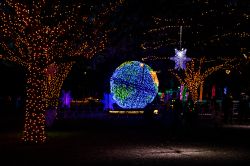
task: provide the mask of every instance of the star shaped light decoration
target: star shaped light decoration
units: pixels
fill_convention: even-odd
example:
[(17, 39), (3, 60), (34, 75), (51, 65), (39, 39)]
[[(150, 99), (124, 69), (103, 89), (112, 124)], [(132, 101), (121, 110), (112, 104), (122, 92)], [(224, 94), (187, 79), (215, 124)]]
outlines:
[(186, 67), (186, 62), (191, 60), (191, 58), (186, 57), (186, 53), (187, 49), (183, 49), (183, 47), (181, 50), (175, 49), (175, 55), (174, 57), (170, 57), (170, 61), (171, 60), (175, 61), (175, 69), (179, 69), (177, 70), (184, 69), (185, 71)]

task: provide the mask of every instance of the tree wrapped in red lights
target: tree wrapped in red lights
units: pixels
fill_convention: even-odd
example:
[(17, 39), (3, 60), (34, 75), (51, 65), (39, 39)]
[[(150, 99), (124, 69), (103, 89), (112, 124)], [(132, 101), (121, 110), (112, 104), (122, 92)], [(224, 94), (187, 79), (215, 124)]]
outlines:
[[(107, 26), (108, 19), (117, 9), (123, 2), (123, 0), (119, 0), (111, 2), (102, 3), (98, 5), (94, 5), (86, 6), (90, 2), (74, 4), (75, 5), (65, 3), (63, 4), (58, 1), (48, 2), (44, 0), (24, 1), (5, 0), (0, 2), (0, 46), (3, 50), (4, 54), (0, 56), (0, 59), (7, 60), (21, 65), (26, 68), (27, 90), (27, 94), (25, 104), (25, 119), (24, 130), (22, 138), (23, 142), (40, 143), (46, 141), (45, 126), (45, 110), (50, 106), (58, 106), (58, 99), (63, 82), (70, 70), (76, 57), (83, 56), (86, 58), (91, 58), (98, 52), (104, 49), (107, 42), (108, 33), (113, 29)], [(87, 12), (81, 11), (88, 9)]]

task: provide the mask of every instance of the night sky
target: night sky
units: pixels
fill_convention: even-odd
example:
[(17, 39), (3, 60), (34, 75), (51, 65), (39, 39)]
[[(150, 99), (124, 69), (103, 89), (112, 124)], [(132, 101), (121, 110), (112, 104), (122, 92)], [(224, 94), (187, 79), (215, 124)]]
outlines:
[(0, 73), (1, 79), (0, 88), (0, 96), (22, 96), (24, 95), (25, 85), (25, 73), (24, 69), (17, 65), (1, 61), (0, 64)]
[[(109, 80), (114, 70), (122, 63), (129, 60), (140, 60), (144, 57), (150, 56), (169, 57), (174, 55), (174, 48), (179, 47), (179, 27), (183, 25), (182, 47), (187, 48), (187, 56), (197, 58), (204, 56), (209, 58), (226, 57), (240, 57), (246, 54), (249, 56), (250, 49), (250, 2), (246, 0), (154, 0), (146, 1), (138, 0), (128, 0), (120, 10), (118, 16), (113, 17), (113, 24), (116, 24), (117, 31), (111, 34), (109, 43), (106, 49), (98, 53), (90, 60), (79, 58), (64, 83), (63, 89), (72, 91), (73, 97), (78, 98), (94, 95), (102, 97), (103, 92), (109, 92)], [(0, 66), (0, 75), (1, 79), (0, 96), (13, 95), (23, 95), (25, 88), (25, 72), (21, 67), (1, 61)], [(222, 87), (227, 84), (235, 91), (240, 91), (244, 89), (249, 89), (250, 85), (249, 76), (249, 64), (227, 75), (222, 71), (210, 76), (207, 81), (208, 87), (215, 83)], [(170, 68), (174, 68), (174, 64), (169, 61), (166, 60), (162, 61), (151, 61), (145, 62), (155, 70), (160, 71), (158, 75), (160, 83), (159, 89), (163, 91), (169, 88), (176, 88), (176, 80), (166, 71)], [(174, 28), (165, 28), (156, 35), (148, 32), (155, 28), (163, 28), (167, 26), (171, 26)], [(159, 49), (154, 49), (153, 41), (165, 41), (167, 37), (167, 41), (163, 43)], [(164, 21), (159, 25), (155, 24), (152, 16), (172, 21)], [(149, 46), (147, 49), (142, 49), (141, 44)]]

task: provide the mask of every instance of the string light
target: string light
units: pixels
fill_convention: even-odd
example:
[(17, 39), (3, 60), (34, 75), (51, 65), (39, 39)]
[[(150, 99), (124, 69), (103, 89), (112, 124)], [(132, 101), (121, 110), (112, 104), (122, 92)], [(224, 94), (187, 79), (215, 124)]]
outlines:
[[(208, 8), (200, 8), (194, 16), (186, 16), (178, 17), (178, 15), (174, 17), (152, 17), (153, 22), (149, 30), (144, 33), (146, 40), (141, 44), (141, 48), (145, 50), (157, 50), (169, 46), (177, 45), (178, 41), (173, 35), (178, 27), (182, 26), (190, 34), (192, 43), (191, 41), (188, 46), (193, 46), (195, 49), (198, 46), (216, 45), (220, 45), (221, 43), (230, 44), (228, 41), (232, 40), (243, 41), (249, 39), (250, 35), (249, 31), (245, 27), (247, 22), (249, 18), (249, 14), (244, 10), (240, 10), (232, 8), (225, 10), (218, 10), (212, 6)], [(228, 29), (227, 25), (223, 25), (219, 24), (208, 27), (211, 25), (206, 23), (208, 21), (201, 21), (210, 18), (218, 17), (217, 16), (221, 17), (222, 16), (228, 19), (232, 19), (232, 22), (235, 22), (235, 24), (231, 31), (224, 31)], [(209, 32), (211, 27), (211, 34)], [(242, 18), (240, 19), (234, 19), (236, 18)]]
[[(173, 18), (165, 18), (153, 17), (153, 23), (148, 31), (144, 35), (146, 40), (139, 46), (145, 51), (154, 52), (150, 54), (152, 54), (156, 51), (162, 52), (162, 49), (169, 48), (169, 46), (174, 46), (178, 44), (177, 38), (172, 36), (176, 31), (179, 26), (185, 27), (191, 36), (191, 43), (188, 45), (193, 47), (195, 50), (200, 46), (207, 47), (209, 43), (212, 46), (221, 46), (221, 43), (225, 43), (225, 47), (229, 45), (228, 41), (245, 41), (250, 37), (250, 33), (244, 30), (245, 29), (240, 26), (245, 25), (244, 20), (248, 18), (246, 14), (241, 11), (237, 12), (234, 11), (234, 13), (238, 13), (237, 16), (242, 16), (241, 21), (237, 20), (238, 23), (235, 25), (231, 32), (226, 32), (222, 30), (229, 28), (218, 24), (217, 26), (211, 26), (216, 33), (211, 30), (211, 34), (202, 32), (208, 32), (209, 25), (204, 23), (203, 18), (207, 19), (207, 15), (214, 14), (210, 17), (218, 16), (216, 15), (223, 13), (216, 10), (218, 9), (207, 9), (201, 8), (194, 17), (185, 17), (179, 18), (176, 16)], [(242, 64), (241, 58), (235, 59), (237, 58), (231, 58), (219, 57), (215, 60), (208, 60), (204, 58), (197, 60), (200, 62), (200, 66), (198, 69), (196, 68), (195, 59), (191, 61), (186, 69), (182, 71), (175, 71), (171, 69), (170, 71), (174, 74), (181, 84), (187, 86), (189, 91), (192, 95), (194, 101), (197, 101), (198, 97), (198, 89), (200, 86), (201, 92), (205, 80), (208, 76), (217, 71), (221, 69), (233, 69)], [(148, 61), (175, 60), (175, 69), (186, 68), (182, 65), (184, 61), (178, 62), (178, 56), (172, 57), (163, 57), (152, 55), (142, 58), (142, 61)], [(213, 67), (207, 68), (201, 64), (206, 63), (210, 63), (208, 62), (219, 63), (223, 63)], [(228, 13), (224, 12), (223, 16), (224, 15), (228, 16), (232, 14), (228, 9)], [(248, 58), (245, 54), (245, 59), (248, 60)], [(237, 63), (233, 65), (232, 63)], [(182, 49), (180, 46), (180, 50)]]
[[(104, 26), (108, 17), (123, 3), (123, 0), (118, 0), (113, 3), (104, 4), (96, 8), (96, 15), (92, 15), (84, 16), (79, 15), (81, 9), (81, 5), (77, 5), (60, 7), (60, 1), (53, 3), (52, 7), (48, 8), (47, 4), (45, 0), (32, 1), (32, 3), (23, 4), (12, 0), (6, 0), (0, 2), (0, 45), (5, 53), (1, 55), (1, 59), (11, 61), (21, 65), (26, 68), (27, 86), (25, 106), (25, 121), (22, 139), (24, 142), (37, 143), (45, 142), (46, 138), (45, 129), (45, 110), (51, 107), (57, 107), (62, 84), (71, 69), (73, 62), (65, 62), (66, 57), (84, 56), (86, 58), (91, 58), (98, 52), (104, 49), (107, 42), (108, 33), (114, 29), (108, 29)], [(51, 10), (47, 12), (47, 8)]]
[(181, 50), (175, 49), (175, 55), (174, 57), (170, 57), (170, 61), (171, 60), (175, 61), (175, 69), (181, 70), (179, 69), (185, 69), (186, 67), (186, 62), (190, 61), (192, 59), (187, 57), (186, 56), (187, 49), (182, 48), (182, 26), (180, 26), (180, 39), (179, 43), (180, 45), (180, 49)]
[[(191, 62), (188, 62), (187, 64), (187, 68), (181, 72), (181, 73), (174, 70), (170, 70), (171, 73), (177, 78), (181, 85), (183, 85), (187, 86), (188, 90), (190, 93), (193, 100), (193, 101), (197, 102), (198, 100), (198, 89), (203, 87), (205, 80), (208, 76), (217, 71), (223, 69), (234, 68), (240, 65), (240, 63), (235, 63), (237, 59), (235, 58), (225, 58), (223, 59), (224, 63), (215, 66), (209, 67), (204, 67), (204, 63), (210, 61), (206, 61), (205, 57), (203, 57), (199, 59), (192, 58)], [(196, 63), (197, 61), (198, 63), (197, 65)], [(197, 67), (198, 64), (198, 68)]]

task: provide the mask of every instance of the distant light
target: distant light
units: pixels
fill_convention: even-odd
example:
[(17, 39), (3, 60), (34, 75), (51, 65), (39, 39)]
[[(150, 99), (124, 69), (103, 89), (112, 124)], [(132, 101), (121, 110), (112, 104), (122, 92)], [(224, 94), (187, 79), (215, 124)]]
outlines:
[(140, 110), (142, 111), (138, 110), (131, 110), (127, 111), (119, 110), (109, 110), (109, 113), (112, 114), (144, 114), (144, 111)]
[(227, 87), (226, 87), (224, 87), (224, 91), (223, 91), (226, 96), (228, 89)]
[(247, 59), (247, 55), (245, 54), (243, 54), (244, 58)]
[(231, 71), (229, 70), (224, 71), (227, 73), (225, 74), (230, 74)]
[(157, 114), (158, 116), (159, 112), (158, 110), (154, 110), (153, 112), (156, 116)]

